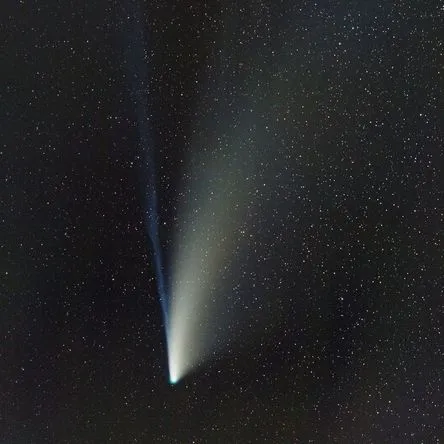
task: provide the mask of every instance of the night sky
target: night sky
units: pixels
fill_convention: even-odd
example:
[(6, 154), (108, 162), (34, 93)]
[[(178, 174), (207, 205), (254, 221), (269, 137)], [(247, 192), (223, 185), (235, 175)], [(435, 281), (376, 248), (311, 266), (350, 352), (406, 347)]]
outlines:
[[(442, 2), (424, 1), (195, 1), (4, 2), (1, 7), (3, 30), (0, 65), (0, 444), (79, 443), (437, 443), (444, 438), (443, 244), (444, 48), (444, 8)], [(216, 307), (202, 339), (211, 345), (204, 361), (175, 385), (169, 384), (166, 318), (174, 272), (175, 254), (184, 225), (197, 236), (205, 236), (200, 208), (214, 216), (210, 231), (220, 229), (212, 206), (213, 185), (223, 203), (224, 243), (206, 245), (210, 257), (223, 258), (213, 270), (206, 303)], [(219, 158), (218, 169), (208, 168), (210, 160)], [(181, 252), (196, 247), (184, 243)]]

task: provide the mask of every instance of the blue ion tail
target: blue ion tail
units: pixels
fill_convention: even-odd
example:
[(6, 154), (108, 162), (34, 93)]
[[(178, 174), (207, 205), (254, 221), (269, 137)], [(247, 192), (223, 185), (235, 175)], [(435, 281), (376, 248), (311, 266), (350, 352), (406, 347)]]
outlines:
[(157, 205), (156, 190), (151, 190), (147, 212), (148, 226), (148, 233), (151, 241), (155, 270), (157, 289), (159, 299), (162, 312), (166, 339), (168, 348), (169, 316), (169, 302), (166, 289), (164, 269), (163, 266), (163, 259), (158, 227)]
[(156, 279), (157, 291), (162, 312), (168, 353), (169, 311), (169, 303), (165, 278), (165, 274), (161, 244), (159, 232), (159, 222), (157, 192), (156, 168), (152, 142), (149, 136), (150, 130), (146, 117), (146, 111), (145, 106), (139, 106), (139, 125), (141, 150), (143, 154), (143, 159), (141, 167), (141, 180), (144, 191), (145, 214), (148, 236), (150, 240)]
[[(152, 245), (157, 287), (163, 319), (167, 349), (169, 367), (170, 369), (169, 356), (169, 302), (166, 289), (165, 278), (163, 267), (162, 253), (158, 231), (158, 224), (157, 217), (153, 217), (153, 212), (148, 217), (148, 227), (150, 240)], [(174, 384), (177, 382), (177, 378), (169, 371), (169, 380), (170, 384)], [(153, 210), (152, 206), (151, 210)]]
[(147, 44), (143, 27), (143, 12), (140, 8), (140, 3), (136, 2), (124, 2), (125, 16), (127, 20), (123, 35), (124, 47), (124, 63), (126, 68), (130, 98), (134, 107), (136, 116), (139, 140), (140, 160), (139, 171), (148, 236), (150, 240), (157, 284), (157, 289), (163, 316), (167, 346), (168, 348), (168, 340), (169, 322), (168, 318), (169, 304), (166, 286), (162, 253), (159, 231), (159, 224), (157, 194), (157, 187), (156, 162), (154, 148), (154, 143), (151, 136), (152, 130), (149, 118), (149, 68), (146, 57), (146, 50)]

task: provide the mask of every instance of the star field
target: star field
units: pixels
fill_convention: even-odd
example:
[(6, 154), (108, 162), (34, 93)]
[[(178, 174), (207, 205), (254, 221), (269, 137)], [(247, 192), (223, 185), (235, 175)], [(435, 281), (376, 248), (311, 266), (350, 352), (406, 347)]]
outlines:
[[(27, 6), (22, 2), (2, 7), (6, 33), (1, 63), (0, 232), (0, 443), (308, 443), (441, 442), (443, 418), (442, 255), (443, 75), (444, 51), (442, 32), (444, 10), (440, 2), (295, 2), (283, 1), (141, 2), (131, 1)], [(182, 250), (215, 265), (201, 301), (208, 313), (195, 327), (205, 333), (205, 359), (174, 385), (169, 385), (165, 321), (159, 299), (159, 271), (147, 230), (147, 220), (156, 221), (166, 289), (170, 289)], [(154, 194), (157, 199), (156, 214), (145, 198)]]

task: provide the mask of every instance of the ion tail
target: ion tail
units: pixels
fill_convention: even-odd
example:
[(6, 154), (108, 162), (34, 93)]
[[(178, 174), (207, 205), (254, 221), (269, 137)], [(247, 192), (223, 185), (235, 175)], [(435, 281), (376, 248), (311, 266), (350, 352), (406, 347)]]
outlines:
[(126, 2), (124, 16), (125, 23), (123, 32), (125, 64), (131, 102), (135, 108), (136, 119), (139, 143), (139, 173), (142, 192), (146, 226), (151, 245), (157, 282), (157, 287), (166, 330), (168, 333), (168, 305), (161, 245), (159, 234), (159, 216), (158, 212), (156, 167), (154, 145), (152, 138), (152, 129), (148, 118), (149, 100), (148, 80), (149, 72), (149, 61), (147, 57), (146, 44), (141, 10), (139, 2)]

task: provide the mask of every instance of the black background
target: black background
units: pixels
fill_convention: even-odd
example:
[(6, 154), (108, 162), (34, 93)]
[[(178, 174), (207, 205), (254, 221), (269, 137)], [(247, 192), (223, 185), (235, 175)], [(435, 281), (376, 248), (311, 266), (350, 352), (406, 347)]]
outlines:
[[(203, 442), (438, 442), (442, 425), (442, 144), (443, 76), (442, 8), (433, 2), (324, 2), (313, 4), (298, 2), (153, 2), (143, 5), (94, 2), (3, 4), (1, 14), (6, 31), (1, 55), (0, 263), (0, 443)], [(258, 280), (256, 285), (267, 297), (252, 319), (253, 331), (239, 323), (239, 337), (227, 352), (174, 387), (168, 385), (163, 327), (145, 221), (139, 166), (140, 154), (137, 118), (125, 60), (128, 19), (137, 9), (143, 30), (147, 77), (147, 107), (157, 165), (162, 245), (168, 254), (177, 222), (184, 163), (193, 147), (191, 141), (210, 105), (201, 99), (205, 81), (223, 72), (232, 88), (242, 79), (261, 76), (255, 65), (280, 66), (279, 54), (292, 54), (300, 73), (282, 71), (282, 109), (270, 109), (262, 124), (286, 113), (288, 123), (272, 126), (288, 155), (286, 183), (275, 190), (276, 205), (272, 220), (262, 219), (259, 209), (253, 229), (258, 250), (282, 259), (255, 262), (254, 276), (270, 275), (273, 285)], [(222, 38), (223, 55), (215, 49)]]

